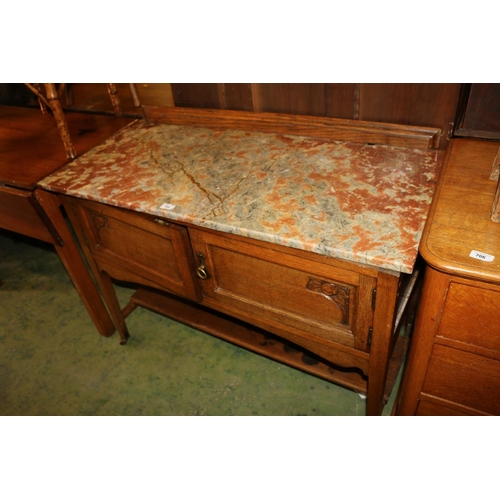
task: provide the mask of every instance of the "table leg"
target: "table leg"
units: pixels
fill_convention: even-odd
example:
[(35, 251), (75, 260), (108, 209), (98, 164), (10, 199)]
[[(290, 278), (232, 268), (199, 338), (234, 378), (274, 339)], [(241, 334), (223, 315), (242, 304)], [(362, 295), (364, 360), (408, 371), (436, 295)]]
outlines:
[(398, 287), (398, 277), (392, 274), (380, 273), (377, 282), (377, 291), (373, 325), (372, 343), (370, 350), (366, 414), (371, 416), (376, 415), (381, 415), (384, 405), (384, 393), (390, 358), (391, 339), (393, 331), (394, 321), (394, 304), (396, 303)]
[(55, 242), (54, 246), (80, 297), (88, 312), (101, 335), (108, 337), (112, 335), (116, 329), (83, 258), (60, 210), (60, 203), (57, 195), (39, 189), (35, 191), (34, 195), (52, 223), (62, 240), (62, 245)]

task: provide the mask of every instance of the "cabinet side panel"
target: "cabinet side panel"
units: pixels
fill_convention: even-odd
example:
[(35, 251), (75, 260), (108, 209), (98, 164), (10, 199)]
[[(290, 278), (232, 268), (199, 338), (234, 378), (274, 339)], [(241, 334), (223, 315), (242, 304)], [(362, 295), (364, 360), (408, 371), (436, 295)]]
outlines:
[(448, 287), (450, 282), (450, 276), (428, 267), (425, 271), (424, 283), (407, 361), (396, 406), (396, 415), (414, 415), (417, 409), (420, 393), (425, 376), (442, 312)]

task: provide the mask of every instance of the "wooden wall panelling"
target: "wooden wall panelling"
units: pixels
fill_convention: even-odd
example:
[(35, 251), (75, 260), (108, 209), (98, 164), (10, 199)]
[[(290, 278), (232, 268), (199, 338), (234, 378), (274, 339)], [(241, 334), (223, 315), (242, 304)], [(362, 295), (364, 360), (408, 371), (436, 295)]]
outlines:
[(240, 84), (218, 84), (221, 86), (224, 99), (224, 109), (232, 110), (253, 111), (252, 91), (250, 83), (242, 83)]
[(223, 109), (221, 101), (221, 94), (219, 84), (213, 83), (204, 83), (200, 84), (196, 83), (171, 83), (173, 98), (176, 106), (185, 107)]
[(442, 130), (442, 135), (439, 148), (444, 148), (453, 130), (460, 92), (461, 84), (433, 83), (399, 84), (361, 84), (360, 93), (360, 111), (359, 116), (360, 120), (438, 127)]
[(280, 83), (276, 84), (251, 84), (253, 103), (253, 110), (259, 112), (264, 112), (287, 113), (303, 115), (324, 116), (325, 112), (325, 84), (293, 83)]
[(175, 83), (171, 85), (174, 102), (176, 107), (186, 107), (253, 111), (254, 109), (252, 98), (252, 93), (251, 84), (247, 83), (225, 84), (209, 83), (205, 84), (191, 83)]
[(352, 119), (359, 119), (359, 98), (360, 84), (355, 83), (349, 84), (320, 83), (308, 84), (271, 84), (228, 83), (224, 84), (172, 84), (173, 93), (176, 106), (183, 107), (204, 107), (208, 108), (252, 111), (277, 112)]
[(461, 136), (493, 139), (500, 140), (500, 83), (474, 83), (467, 85), (466, 89), (467, 93), (464, 97), (464, 105), (459, 114), (459, 118), (454, 135)]
[(359, 119), (360, 97), (360, 83), (344, 84), (335, 84), (329, 83), (325, 85), (325, 116), (337, 118), (354, 119)]
[(380, 122), (441, 128), (440, 148), (445, 148), (453, 130), (462, 85), (458, 83), (374, 84), (345, 83), (341, 84), (329, 83), (299, 83), (255, 84), (242, 83), (238, 84), (172, 84), (175, 105), (181, 107), (190, 107), (268, 112), (352, 119), (373, 122)]

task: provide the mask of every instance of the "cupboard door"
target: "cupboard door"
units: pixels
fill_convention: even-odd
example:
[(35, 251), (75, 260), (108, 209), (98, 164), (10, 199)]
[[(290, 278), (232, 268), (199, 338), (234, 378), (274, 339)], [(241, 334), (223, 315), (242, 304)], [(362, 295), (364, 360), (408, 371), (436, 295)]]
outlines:
[(296, 334), (305, 332), (311, 336), (318, 337), (368, 352), (368, 334), (373, 321), (372, 296), (376, 279), (341, 267), (341, 263), (335, 259), (329, 265), (279, 251), (278, 245), (275, 249), (233, 238), (193, 229), (189, 229), (198, 266), (203, 265), (208, 278), (201, 280), (203, 291), (203, 303), (251, 322), (257, 318), (269, 324), (279, 325)]
[(117, 279), (159, 288), (193, 300), (200, 300), (201, 291), (195, 275), (195, 266), (190, 246), (188, 233), (186, 228), (157, 217), (116, 208), (93, 202), (80, 201), (71, 203), (75, 208), (88, 245), (100, 269)]

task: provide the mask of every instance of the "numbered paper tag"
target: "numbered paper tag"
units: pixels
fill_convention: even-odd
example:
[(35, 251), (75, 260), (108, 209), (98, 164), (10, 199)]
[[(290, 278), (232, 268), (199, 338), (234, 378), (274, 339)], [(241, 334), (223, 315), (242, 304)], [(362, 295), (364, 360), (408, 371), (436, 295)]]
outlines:
[(176, 205), (167, 203), (165, 203), (160, 206), (161, 209), (170, 210), (174, 209)]
[(472, 250), (469, 256), (478, 260), (480, 260), (486, 262), (491, 262), (496, 258), (492, 255), (490, 255), (485, 253)]

